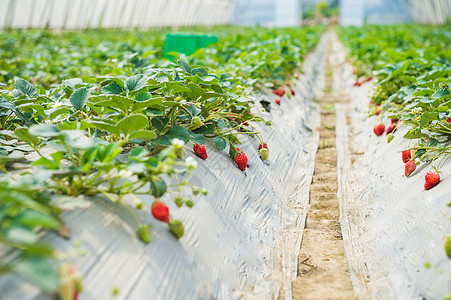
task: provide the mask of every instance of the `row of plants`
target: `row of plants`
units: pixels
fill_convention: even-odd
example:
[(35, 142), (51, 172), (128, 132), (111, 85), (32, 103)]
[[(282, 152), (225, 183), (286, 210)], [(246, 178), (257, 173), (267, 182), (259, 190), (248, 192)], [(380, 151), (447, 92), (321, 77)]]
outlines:
[[(253, 102), (249, 95), (264, 86), (279, 87), (289, 83), (307, 51), (315, 46), (322, 29), (296, 29), (279, 29), (285, 41), (273, 37), (274, 29), (226, 29), (218, 44), (198, 51), (193, 57), (179, 59), (174, 63), (162, 58), (162, 31), (140, 33), (117, 31), (53, 33), (46, 31), (17, 31), (0, 33), (0, 58), (2, 86), (0, 92), (0, 183), (3, 187), (0, 198), (0, 241), (8, 254), (0, 258), (0, 274), (14, 272), (20, 274), (49, 293), (56, 293), (63, 299), (75, 299), (81, 290), (81, 280), (75, 269), (60, 259), (63, 255), (41, 239), (45, 232), (52, 231), (66, 238), (71, 237), (60, 214), (64, 211), (87, 208), (92, 201), (103, 201), (121, 207), (134, 217), (137, 235), (143, 243), (150, 243), (151, 223), (142, 223), (136, 210), (148, 210), (156, 220), (166, 223), (175, 237), (182, 238), (185, 230), (182, 220), (173, 218), (166, 201), (173, 200), (176, 207), (192, 207), (196, 198), (209, 192), (189, 184), (189, 179), (198, 162), (192, 157), (182, 158), (188, 143), (193, 144), (193, 152), (202, 159), (208, 159), (205, 142), (210, 139), (218, 151), (228, 150), (228, 155), (240, 170), (245, 171), (248, 163), (247, 155), (238, 147), (241, 134), (258, 139), (260, 158), (268, 159), (268, 147), (254, 126), (255, 122), (271, 123), (251, 113)], [(146, 207), (139, 197), (147, 195), (155, 199), (150, 207)], [(218, 57), (227, 51), (230, 56), (241, 56), (240, 62)], [(258, 39), (253, 38), (257, 32), (262, 46), (257, 47)], [(246, 43), (255, 43), (250, 53)], [(123, 199), (136, 198), (134, 204)], [(271, 70), (278, 76), (269, 77)]]
[[(357, 83), (362, 77), (373, 76), (377, 79), (369, 106), (370, 115), (379, 115), (380, 123), (374, 127), (374, 133), (380, 137), (385, 131), (388, 143), (397, 137), (396, 131), (402, 125), (408, 126), (408, 131), (400, 137), (410, 140), (409, 149), (402, 149), (402, 159), (405, 164), (405, 176), (408, 177), (415, 172), (417, 165), (424, 163), (434, 165), (433, 170), (428, 171), (425, 177), (424, 189), (428, 190), (436, 186), (440, 181), (440, 169), (450, 157), (451, 153), (451, 50), (448, 46), (451, 42), (450, 28), (414, 25), (381, 26), (370, 25), (361, 28), (349, 27), (341, 27), (337, 29), (341, 38), (346, 45), (357, 76)], [(451, 235), (444, 238), (445, 253), (451, 258)], [(382, 117), (388, 117), (391, 121), (387, 129), (382, 122)]]

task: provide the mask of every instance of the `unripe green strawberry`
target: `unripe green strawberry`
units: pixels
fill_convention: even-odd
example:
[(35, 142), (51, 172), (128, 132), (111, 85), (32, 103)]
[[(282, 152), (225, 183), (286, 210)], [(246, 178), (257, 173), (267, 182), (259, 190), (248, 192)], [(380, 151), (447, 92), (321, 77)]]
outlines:
[(189, 199), (185, 201), (185, 204), (190, 208), (191, 208), (195, 205), (194, 204), (193, 200)]
[(387, 143), (390, 143), (394, 138), (394, 137), (393, 133), (389, 133), (391, 134), (388, 134), (387, 139)]
[(177, 148), (175, 152), (178, 158), (181, 159), (183, 158), (183, 148)]
[(205, 196), (209, 195), (208, 194), (208, 190), (206, 189), (202, 189), (202, 194)]
[(185, 229), (183, 224), (181, 220), (177, 219), (173, 220), (171, 220), (168, 225), (171, 232), (179, 239), (184, 235), (184, 231)]
[(78, 300), (78, 295), (82, 290), (82, 279), (73, 265), (65, 264), (60, 267), (59, 271), (60, 287), (58, 292), (61, 300)]
[(259, 153), (262, 160), (266, 160), (268, 157), (268, 153), (269, 155), (268, 149), (264, 148), (263, 148), (259, 150)]
[(201, 189), (200, 189), (196, 187), (192, 187), (192, 193), (195, 195), (199, 195), (197, 194), (201, 193)]
[(178, 196), (176, 197), (175, 197), (174, 201), (177, 207), (182, 207), (182, 206), (184, 202), (183, 198), (179, 196)]
[(149, 227), (146, 225), (140, 225), (137, 230), (137, 234), (139, 238), (140, 238), (142, 242), (146, 244), (150, 243), (150, 238)]
[(203, 124), (203, 123), (201, 119), (199, 118), (201, 117), (196, 116), (191, 119), (190, 128), (191, 129), (193, 130), (198, 128), (204, 125)]
[(445, 235), (444, 242), (444, 247), (446, 255), (450, 258), (451, 258), (451, 234), (450, 234), (446, 236)]

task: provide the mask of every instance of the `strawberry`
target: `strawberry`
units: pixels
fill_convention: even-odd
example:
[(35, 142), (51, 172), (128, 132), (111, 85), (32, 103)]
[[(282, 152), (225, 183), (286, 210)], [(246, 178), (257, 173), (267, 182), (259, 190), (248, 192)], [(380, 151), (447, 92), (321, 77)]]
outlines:
[(178, 220), (171, 220), (168, 225), (171, 232), (179, 239), (184, 235), (185, 229), (183, 224), (182, 221), (177, 219)]
[(245, 171), (247, 166), (248, 160), (248, 159), (245, 153), (238, 148), (237, 147), (237, 151), (234, 160), (237, 165), (238, 166), (240, 170)]
[(362, 83), (363, 82), (360, 82), (357, 80), (354, 85), (355, 86), (356, 86), (360, 87)]
[(365, 80), (368, 82), (372, 80), (373, 78), (374, 77), (370, 76)]
[(374, 102), (372, 98), (369, 102), (370, 107), (372, 105), (374, 105)]
[(355, 68), (352, 70), (352, 74), (355, 75), (357, 72)]
[(273, 95), (274, 94), (280, 97), (283, 97), (285, 93), (285, 91), (284, 87), (281, 87), (273, 91)]
[(151, 212), (154, 217), (158, 220), (167, 223), (169, 223), (170, 219), (169, 213), (169, 209), (166, 204), (163, 203), (158, 199), (154, 201), (151, 207)]
[(411, 158), (411, 150), (404, 150), (406, 151), (402, 151), (402, 159), (404, 163), (407, 163)]
[(276, 98), (275, 103), (276, 101), (276, 104), (280, 105), (281, 101), (279, 98)]
[(440, 175), (435, 171), (432, 170), (428, 172), (427, 173), (425, 176), (425, 180), (424, 189), (427, 190), (431, 189), (432, 188), (437, 185), (440, 181)]
[(393, 133), (389, 133), (391, 134), (388, 134), (387, 139), (387, 143), (390, 143), (394, 138), (394, 137)]
[(396, 118), (395, 119), (391, 119), (391, 124), (394, 124), (398, 122), (400, 120)]
[(445, 237), (443, 243), (444, 241), (444, 247), (446, 255), (450, 258), (451, 258), (451, 234), (450, 234), (446, 236)]
[(183, 148), (181, 147), (177, 149), (176, 150), (175, 152), (178, 158), (181, 159), (183, 158)]
[(385, 130), (385, 125), (381, 123), (381, 124), (376, 125), (373, 129), (374, 133), (378, 136), (382, 135)]
[(262, 150), (260, 149), (264, 148), (268, 149), (268, 147), (266, 143), (263, 143), (259, 145), (258, 150)]
[(446, 119), (446, 122), (451, 123), (451, 117), (450, 117)]
[(294, 89), (292, 88), (290, 88), (291, 94), (294, 96), (296, 94)]
[(267, 148), (262, 148), (264, 149), (260, 149), (259, 152), (260, 156), (262, 160), (266, 160), (268, 157), (269, 153)]
[(386, 135), (387, 135), (393, 132), (396, 127), (396, 125), (394, 124), (390, 124), (392, 125), (389, 125), (386, 131)]
[(376, 111), (376, 115), (380, 115), (380, 114), (382, 110), (381, 109), (377, 109)]
[(412, 173), (414, 172), (416, 168), (416, 164), (415, 161), (411, 160), (407, 162), (405, 166), (405, 176), (407, 177)]
[(205, 146), (204, 145), (200, 145), (196, 143), (193, 148), (194, 151), (196, 155), (202, 159), (206, 160), (208, 158)]

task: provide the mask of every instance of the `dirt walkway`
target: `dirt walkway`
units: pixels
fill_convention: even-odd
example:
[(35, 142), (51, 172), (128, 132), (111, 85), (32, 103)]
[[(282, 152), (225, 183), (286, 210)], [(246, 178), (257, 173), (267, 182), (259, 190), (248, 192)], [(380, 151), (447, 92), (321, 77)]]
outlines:
[[(316, 100), (321, 108), (320, 142), (315, 161), (315, 171), (311, 187), (309, 208), (299, 256), (298, 277), (293, 283), (293, 299), (357, 299), (353, 289), (347, 269), (347, 265), (339, 222), (339, 205), (337, 197), (337, 161), (335, 139), (335, 114), (334, 103), (348, 101), (346, 96), (332, 90), (333, 76), (337, 76), (338, 72), (334, 72), (335, 68), (332, 51), (329, 44), (328, 58), (326, 74), (326, 85), (325, 94), (320, 98)], [(339, 79), (335, 78), (334, 87)]]

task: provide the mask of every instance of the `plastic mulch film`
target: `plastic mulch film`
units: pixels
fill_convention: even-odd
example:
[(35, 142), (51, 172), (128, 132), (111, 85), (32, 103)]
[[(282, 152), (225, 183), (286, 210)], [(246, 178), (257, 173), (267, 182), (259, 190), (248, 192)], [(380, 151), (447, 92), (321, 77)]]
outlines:
[[(69, 261), (75, 265), (84, 278), (84, 290), (79, 299), (111, 299), (113, 286), (120, 291), (113, 299), (260, 299), (291, 298), (291, 282), (297, 274), (297, 260), (305, 221), (310, 185), (314, 168), (314, 159), (318, 144), (318, 134), (312, 130), (319, 124), (319, 111), (311, 99), (323, 88), (324, 54), (328, 42), (323, 38), (317, 48), (304, 63), (304, 72), (293, 86), (297, 94), (289, 100), (284, 98), (281, 106), (275, 105), (274, 96), (269, 92), (258, 95), (253, 113), (271, 121), (273, 126), (257, 125), (269, 147), (269, 159), (264, 163), (258, 156), (259, 139), (243, 136), (241, 148), (249, 157), (249, 166), (245, 173), (239, 170), (227, 154), (227, 149), (220, 152), (214, 149), (212, 144), (207, 144), (208, 159), (203, 161), (192, 154), (192, 143), (186, 146), (184, 154), (193, 156), (199, 164), (190, 183), (209, 190), (208, 196), (199, 198), (192, 209), (185, 208), (175, 209), (174, 201), (165, 200), (174, 213), (172, 217), (182, 219), (186, 227), (185, 236), (178, 241), (169, 232), (166, 225), (153, 220), (148, 211), (139, 212), (144, 223), (152, 223), (150, 245), (144, 245), (135, 237), (133, 220), (127, 212), (100, 200), (94, 201), (88, 209), (64, 213), (63, 218), (72, 232), (71, 242), (48, 233), (44, 238), (61, 251), (71, 251), (73, 247), (72, 241), (79, 240), (87, 251), (87, 255), (70, 257)], [(17, 276), (12, 275), (0, 278), (0, 299), (43, 299), (38, 289)], [(265, 100), (271, 102), (271, 112), (264, 112), (260, 102)], [(151, 198), (143, 199), (145, 207), (150, 207)]]
[[(370, 98), (371, 83), (352, 88), (355, 79), (351, 74), (352, 66), (344, 65), (343, 69), (346, 87), (351, 96), (352, 102), (351, 106), (337, 106), (337, 141), (339, 196), (341, 215), (340, 220), (345, 248), (354, 289), (362, 299), (443, 299), (451, 290), (451, 260), (444, 254), (443, 237), (451, 232), (450, 209), (447, 205), (451, 198), (451, 160), (441, 168), (442, 180), (437, 186), (426, 192), (423, 187), (425, 174), (432, 169), (431, 165), (422, 163), (410, 177), (405, 179), (401, 151), (409, 147), (409, 141), (401, 137), (408, 131), (405, 125), (398, 129), (392, 142), (388, 145), (385, 134), (379, 137), (375, 136), (372, 129), (379, 122), (378, 117), (368, 117), (367, 111)], [(342, 60), (346, 58), (342, 46), (336, 41), (336, 47), (341, 48)], [(390, 119), (383, 118), (384, 124), (390, 124)], [(430, 263), (430, 269), (425, 266), (426, 262)]]

